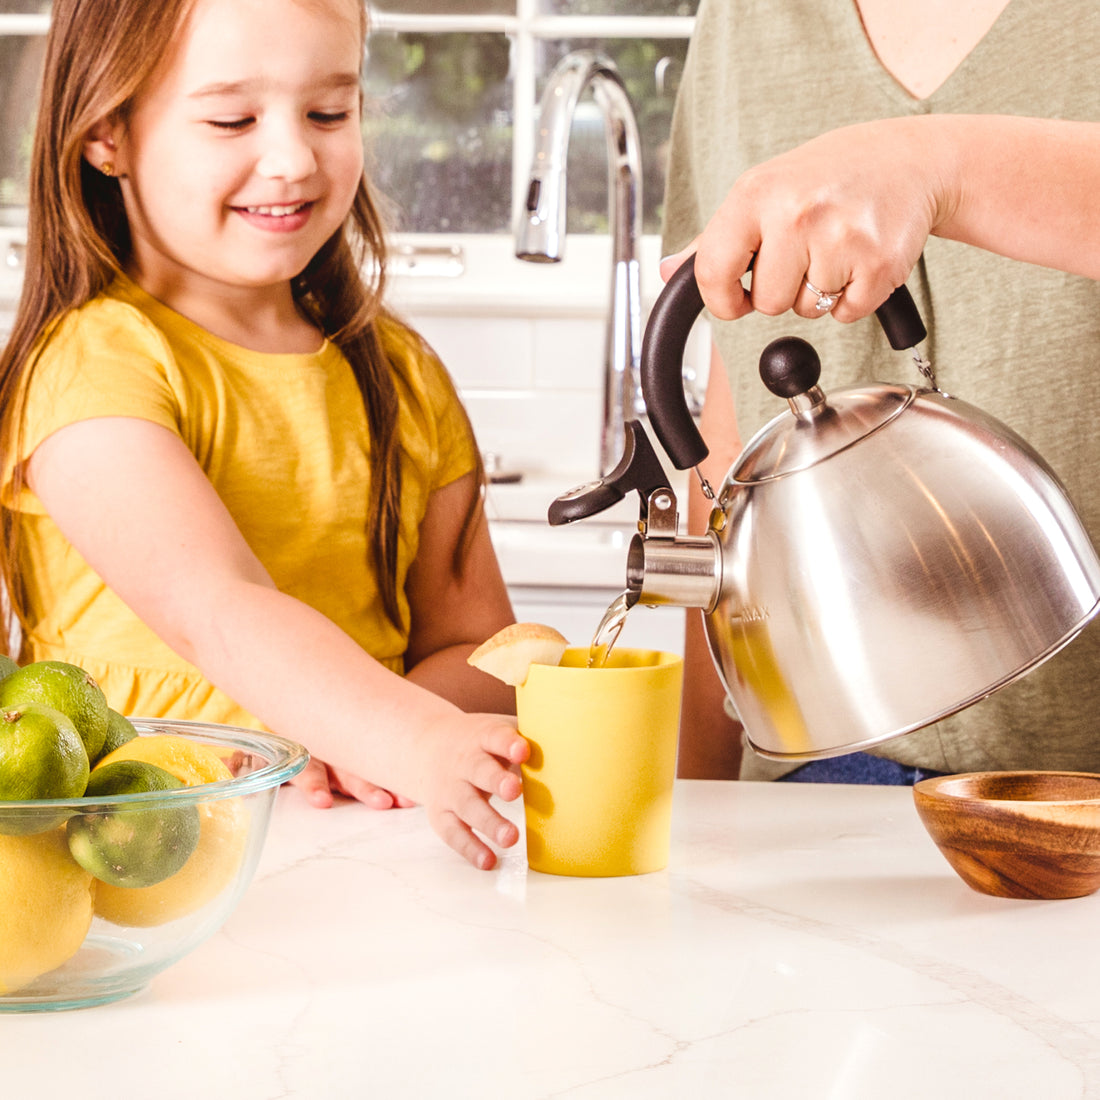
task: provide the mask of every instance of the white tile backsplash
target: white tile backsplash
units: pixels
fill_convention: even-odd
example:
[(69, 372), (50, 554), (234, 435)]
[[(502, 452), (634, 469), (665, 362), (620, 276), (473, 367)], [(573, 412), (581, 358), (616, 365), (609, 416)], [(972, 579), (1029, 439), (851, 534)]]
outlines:
[(534, 356), (534, 335), (530, 319), (477, 316), (473, 317), (428, 315), (410, 317), (413, 324), (445, 362), (452, 376), (463, 390), (476, 389), (528, 390), (536, 384)]
[[(466, 271), (462, 278), (407, 278), (394, 280), (393, 291), (400, 310), (439, 353), (463, 396), (483, 452), (495, 452), (504, 468), (529, 475), (550, 474), (567, 486), (597, 477), (609, 292), (610, 250), (607, 240), (569, 239), (569, 258), (560, 265), (521, 264), (508, 254), (507, 241), (464, 239)], [(646, 238), (642, 250), (643, 318), (661, 286), (657, 272), (658, 240)], [(685, 368), (705, 381), (710, 332), (704, 323), (697, 325), (685, 355)]]
[(482, 451), (498, 454), (504, 467), (527, 474), (559, 470), (566, 479), (584, 480), (596, 476), (602, 408), (605, 325), (600, 319), (566, 317), (466, 316), (410, 312), (409, 318), (439, 354), (455, 380), (469, 412)]
[(567, 487), (596, 476), (601, 412), (599, 394), (564, 390), (550, 391), (486, 391), (462, 387), (462, 395), (483, 452), (493, 451), (500, 456), (503, 466), (529, 475), (544, 472), (560, 474)]
[(539, 319), (532, 321), (535, 387), (542, 390), (571, 389), (602, 395), (603, 390), (602, 376), (605, 362), (606, 324), (598, 320), (559, 318), (555, 319)]

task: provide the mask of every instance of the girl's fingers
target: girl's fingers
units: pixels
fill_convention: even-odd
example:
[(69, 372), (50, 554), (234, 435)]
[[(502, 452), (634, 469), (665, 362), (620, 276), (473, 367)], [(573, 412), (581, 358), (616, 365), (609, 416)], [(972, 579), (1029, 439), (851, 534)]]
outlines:
[(474, 866), (484, 870), (492, 869), (497, 863), (496, 853), (474, 832), (479, 832), (501, 848), (512, 847), (519, 838), (519, 831), (515, 825), (503, 818), (478, 796), (471, 792), (479, 806), (470, 805), (464, 813), (446, 811), (432, 818), (433, 828), (448, 846)]
[(390, 809), (397, 805), (397, 799), (392, 793), (367, 780), (361, 778), (350, 773), (337, 773), (341, 793), (362, 803), (373, 809), (382, 810)]
[(481, 870), (491, 870), (496, 864), (496, 855), (473, 831), (454, 814), (449, 811), (436, 815), (429, 814), (429, 820), (437, 835), (454, 851), (469, 863)]
[(334, 793), (354, 799), (373, 809), (383, 810), (397, 807), (406, 808), (415, 805), (413, 801), (389, 791), (352, 773), (330, 767), (314, 757), (302, 772), (290, 782), (299, 787), (314, 807), (327, 808), (334, 804)]
[(320, 808), (328, 808), (332, 806), (334, 801), (332, 794), (327, 766), (322, 762), (312, 758), (305, 768), (289, 782), (300, 789), (312, 806)]
[(511, 802), (518, 798), (522, 792), (522, 779), (513, 771), (507, 770), (499, 778), (495, 794), (504, 801)]
[(484, 791), (465, 784), (459, 792), (454, 807), (454, 813), (464, 825), (477, 831), (501, 847), (509, 847), (518, 841), (519, 830), (513, 823), (501, 815), (490, 803)]
[[(493, 714), (484, 727), (478, 747), (484, 752), (512, 764), (521, 764), (529, 758), (530, 746), (515, 727), (515, 719)], [(488, 790), (492, 790), (496, 793), (494, 788), (482, 788)]]
[[(482, 792), (482, 796), (493, 795), (505, 801), (513, 801), (521, 794), (522, 782), (514, 767), (501, 761), (511, 759), (500, 752), (494, 753), (491, 748), (476, 754), (461, 771), (474, 789)], [(520, 745), (511, 745), (517, 755), (511, 758), (521, 764), (530, 754), (530, 745), (520, 736)]]

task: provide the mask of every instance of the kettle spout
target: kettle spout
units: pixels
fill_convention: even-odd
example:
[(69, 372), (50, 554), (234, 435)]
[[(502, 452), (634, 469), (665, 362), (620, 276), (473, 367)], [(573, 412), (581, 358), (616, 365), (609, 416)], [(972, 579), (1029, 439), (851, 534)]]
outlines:
[(701, 609), (709, 613), (717, 606), (722, 586), (723, 557), (718, 534), (712, 530), (702, 537), (678, 536), (677, 498), (670, 488), (660, 487), (649, 493), (642, 533), (633, 537), (628, 551), (627, 570), (627, 590), (633, 601), (650, 606), (674, 606)]
[(634, 603), (640, 603), (651, 607), (666, 606), (698, 608), (709, 614), (717, 605), (721, 588), (722, 558), (717, 536), (712, 532), (705, 536), (665, 538), (634, 535), (628, 551), (627, 570), (627, 589)]

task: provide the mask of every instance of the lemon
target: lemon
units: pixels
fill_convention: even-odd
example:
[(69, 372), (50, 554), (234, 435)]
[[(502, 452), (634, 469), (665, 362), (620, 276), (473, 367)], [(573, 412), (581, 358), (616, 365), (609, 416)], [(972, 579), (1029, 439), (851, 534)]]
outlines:
[[(84, 813), (68, 819), (67, 830), (70, 851), (79, 864), (103, 882), (122, 887), (146, 887), (162, 881), (181, 869), (196, 847), (199, 837), (200, 824), (197, 806), (142, 802), (99, 812)], [(91, 798), (183, 788), (185, 784), (162, 768), (140, 761), (118, 760), (92, 770), (85, 795)]]
[(24, 703), (37, 703), (59, 711), (71, 720), (81, 737), (89, 760), (97, 759), (105, 739), (108, 725), (108, 705), (104, 693), (91, 675), (76, 665), (58, 661), (40, 661), (19, 667), (0, 682), (0, 709)]
[[(154, 885), (133, 888), (97, 883), (95, 905), (97, 915), (116, 924), (128, 926), (153, 926), (184, 916), (207, 904), (234, 880), (243, 858), (249, 829), (249, 811), (241, 799), (229, 798), (198, 804), (199, 836), (194, 852), (177, 873)], [(101, 760), (98, 768), (122, 760), (138, 760), (159, 766), (187, 785), (195, 786), (232, 778), (232, 773), (213, 748), (173, 735), (137, 736)]]
[(63, 714), (34, 703), (0, 710), (0, 832), (10, 834), (41, 832), (57, 825), (65, 817), (62, 813), (28, 811), (16, 817), (13, 811), (4, 811), (2, 802), (76, 798), (83, 796), (89, 773), (87, 756), (82, 742), (74, 726)]
[(112, 708), (108, 708), (108, 723), (105, 739), (98, 758), (92, 761), (93, 765), (126, 742), (138, 736), (137, 730), (129, 720), (120, 713)]
[(54, 829), (31, 836), (0, 836), (0, 995), (9, 994), (27, 985), (40, 975), (58, 967), (78, 951), (89, 929), (93, 915), (94, 878), (72, 859), (62, 830)]

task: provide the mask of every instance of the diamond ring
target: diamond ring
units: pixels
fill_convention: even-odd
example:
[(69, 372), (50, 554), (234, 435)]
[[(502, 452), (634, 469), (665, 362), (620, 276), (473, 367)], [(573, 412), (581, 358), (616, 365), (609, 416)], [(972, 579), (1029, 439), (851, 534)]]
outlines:
[(828, 313), (834, 308), (844, 291), (844, 288), (834, 292), (823, 291), (812, 284), (808, 278), (804, 278), (805, 286), (814, 294), (818, 296), (815, 305), (816, 310), (820, 313)]

